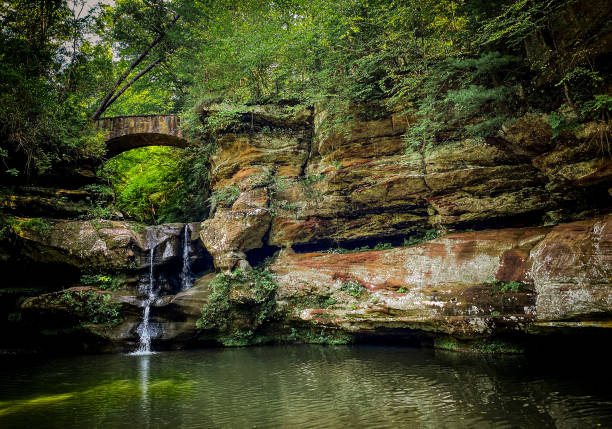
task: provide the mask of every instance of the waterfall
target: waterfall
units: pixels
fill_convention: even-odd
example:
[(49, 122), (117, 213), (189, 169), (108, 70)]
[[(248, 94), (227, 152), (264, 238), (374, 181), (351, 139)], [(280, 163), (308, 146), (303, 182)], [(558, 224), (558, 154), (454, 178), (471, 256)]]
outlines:
[(150, 255), (149, 260), (150, 264), (149, 277), (149, 282), (145, 290), (146, 294), (146, 298), (144, 304), (143, 316), (142, 321), (137, 330), (139, 337), (139, 348), (132, 354), (141, 355), (151, 354), (151, 342), (150, 311), (150, 306), (157, 297), (154, 287), (154, 257), (156, 245), (152, 239), (150, 234), (147, 234), (150, 250)]
[(184, 230), (183, 245), (182, 260), (181, 283), (181, 291), (184, 291), (190, 288), (192, 279), (191, 278), (190, 262), (189, 255), (191, 238), (189, 228), (189, 224), (185, 224)]

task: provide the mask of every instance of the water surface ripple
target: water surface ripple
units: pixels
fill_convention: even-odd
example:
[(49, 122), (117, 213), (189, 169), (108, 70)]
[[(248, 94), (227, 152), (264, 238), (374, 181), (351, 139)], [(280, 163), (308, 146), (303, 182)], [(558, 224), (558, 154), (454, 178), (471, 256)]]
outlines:
[(608, 365), (570, 363), (513, 356), (486, 357), (410, 348), (367, 346), (278, 346), (235, 349), (211, 349), (195, 351), (167, 352), (144, 356), (108, 355), (50, 358), (2, 357), (0, 369), (0, 428), (50, 427), (77, 428), (316, 428), (529, 428), (568, 428), (609, 427), (612, 420), (612, 395)]

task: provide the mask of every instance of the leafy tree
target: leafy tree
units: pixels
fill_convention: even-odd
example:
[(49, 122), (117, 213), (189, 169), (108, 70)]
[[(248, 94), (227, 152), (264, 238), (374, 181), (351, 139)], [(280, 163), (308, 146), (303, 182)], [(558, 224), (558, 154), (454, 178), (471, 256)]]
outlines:
[[(164, 72), (150, 73), (160, 69), (162, 65), (172, 61), (172, 57), (175, 52), (193, 47), (191, 42), (194, 28), (204, 25), (210, 5), (206, 1), (126, 0), (118, 0), (112, 5), (105, 5), (97, 22), (99, 35), (115, 47), (115, 54), (120, 59), (116, 63), (116, 79), (108, 89), (92, 118), (97, 119), (105, 112), (137, 82), (145, 75), (150, 76), (149, 83), (153, 82), (157, 90), (152, 92), (157, 96), (154, 104), (159, 108), (160, 96), (167, 102), (173, 95), (160, 89), (169, 85), (176, 91), (180, 92), (184, 83), (178, 80), (167, 67)], [(150, 103), (152, 98), (145, 93), (144, 98)], [(141, 86), (139, 91), (143, 91), (146, 87)]]
[(55, 165), (90, 157), (100, 157), (103, 152), (102, 138), (88, 121), (88, 107), (99, 86), (100, 80), (106, 72), (111, 56), (110, 50), (103, 45), (93, 45), (86, 37), (93, 19), (92, 11), (86, 11), (85, 1), (79, 0), (70, 3), (59, 0), (41, 0), (37, 1), (14, 0), (1, 3), (0, 8), (0, 158), (10, 175), (30, 176), (47, 172)]

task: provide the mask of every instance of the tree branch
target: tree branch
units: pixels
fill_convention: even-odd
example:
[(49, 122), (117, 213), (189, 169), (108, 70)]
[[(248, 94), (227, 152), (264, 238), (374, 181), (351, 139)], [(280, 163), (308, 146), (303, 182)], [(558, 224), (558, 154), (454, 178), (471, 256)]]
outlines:
[[(119, 78), (114, 85), (111, 91), (108, 92), (97, 110), (91, 118), (95, 120), (98, 119), (105, 110), (109, 107), (111, 98), (116, 101), (117, 96), (113, 96), (121, 84), (129, 75), (144, 59), (153, 47), (154, 47), (166, 36), (166, 30), (176, 23), (181, 16), (176, 14), (174, 18), (166, 27), (145, 49), (132, 63), (124, 73)], [(146, 69), (148, 72), (152, 67)]]
[(112, 103), (113, 103), (134, 83), (158, 64), (163, 60), (163, 57), (160, 57), (135, 76), (126, 84), (109, 100), (107, 102), (102, 112), (108, 109)]

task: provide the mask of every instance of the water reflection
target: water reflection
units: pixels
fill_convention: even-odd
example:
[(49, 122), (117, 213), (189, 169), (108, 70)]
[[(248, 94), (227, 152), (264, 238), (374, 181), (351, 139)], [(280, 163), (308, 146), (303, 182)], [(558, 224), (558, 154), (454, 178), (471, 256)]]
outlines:
[(147, 423), (146, 427), (150, 427), (150, 422), (148, 418), (151, 408), (148, 395), (149, 381), (150, 355), (142, 355), (138, 356), (139, 364), (138, 373), (138, 377), (140, 386), (141, 402), (141, 409), (143, 417), (142, 421)]
[[(0, 427), (39, 427), (52, 418), (55, 426), (70, 427), (237, 427), (372, 427), (377, 428), (402, 427), (428, 428), (483, 427), (505, 428), (516, 427), (605, 427), (612, 419), (612, 393), (609, 388), (607, 365), (571, 363), (570, 367), (550, 361), (537, 362), (521, 357), (483, 357), (405, 348), (293, 346), (175, 352), (144, 356), (92, 356), (55, 360), (27, 365), (20, 361), (12, 361), (0, 366), (0, 393)], [(14, 408), (7, 414), (3, 410), (37, 396), (68, 394), (62, 401), (53, 401), (36, 407)]]

